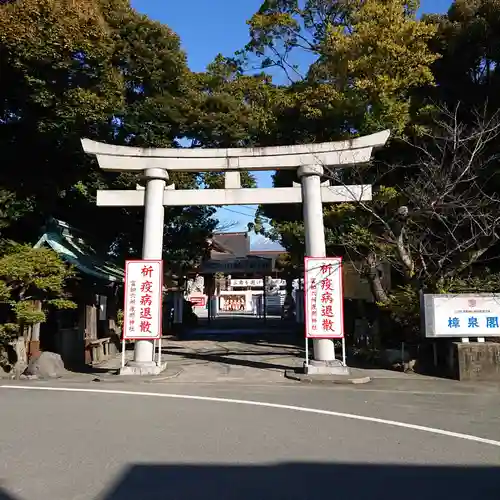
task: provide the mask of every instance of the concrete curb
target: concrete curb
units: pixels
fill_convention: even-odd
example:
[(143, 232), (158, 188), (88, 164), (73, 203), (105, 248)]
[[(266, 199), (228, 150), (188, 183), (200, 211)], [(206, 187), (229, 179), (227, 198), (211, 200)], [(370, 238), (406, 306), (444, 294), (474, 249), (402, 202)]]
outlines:
[(106, 376), (97, 376), (92, 379), (91, 382), (114, 383), (124, 383), (128, 382), (141, 383), (160, 383), (178, 377), (184, 370), (181, 368), (171, 370), (167, 369), (157, 375), (139, 376), (141, 375), (134, 376), (132, 375), (122, 376), (118, 374), (106, 374)]
[(173, 371), (169, 374), (165, 374), (163, 375), (161, 374), (155, 377), (148, 380), (144, 380), (144, 382), (149, 383), (159, 383), (167, 381), (176, 378), (182, 373), (184, 372), (184, 369), (180, 368), (176, 369), (178, 370)]
[(117, 370), (110, 370), (109, 372), (100, 374), (77, 374), (73, 376), (64, 376), (48, 378), (37, 378), (11, 379), (11, 381), (22, 382), (47, 382), (87, 384), (99, 383), (114, 384), (121, 384), (129, 382), (136, 383), (156, 383), (163, 382), (178, 377), (184, 371), (181, 367), (174, 369), (168, 369), (155, 376), (151, 375), (147, 376), (132, 375), (122, 376), (117, 373)]
[(373, 380), (369, 376), (363, 377), (331, 375), (309, 375), (291, 370), (285, 370), (285, 378), (303, 383), (308, 383), (314, 385), (357, 385), (369, 383)]

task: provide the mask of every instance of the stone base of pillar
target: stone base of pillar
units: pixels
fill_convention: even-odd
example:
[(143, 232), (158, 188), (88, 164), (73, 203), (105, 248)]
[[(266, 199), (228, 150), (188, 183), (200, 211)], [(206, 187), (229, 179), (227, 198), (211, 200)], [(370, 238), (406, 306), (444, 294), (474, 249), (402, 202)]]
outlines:
[(124, 367), (119, 370), (119, 375), (128, 376), (145, 376), (158, 375), (162, 373), (167, 367), (167, 362), (163, 362), (160, 364), (153, 362), (143, 362), (129, 361)]
[(349, 367), (343, 365), (341, 361), (337, 360), (328, 361), (324, 361), (310, 360), (308, 366), (304, 365), (304, 372), (308, 375), (342, 375), (347, 376), (351, 374)]

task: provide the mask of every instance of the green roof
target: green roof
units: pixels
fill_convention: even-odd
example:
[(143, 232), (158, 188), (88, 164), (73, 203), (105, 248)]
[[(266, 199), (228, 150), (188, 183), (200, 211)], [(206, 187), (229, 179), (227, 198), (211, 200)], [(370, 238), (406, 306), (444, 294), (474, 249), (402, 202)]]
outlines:
[(120, 283), (124, 281), (124, 270), (112, 262), (98, 256), (94, 249), (75, 233), (79, 232), (62, 221), (51, 219), (47, 226), (47, 230), (35, 245), (34, 248), (40, 248), (46, 245), (51, 248), (65, 261), (74, 266), (83, 274), (111, 283)]

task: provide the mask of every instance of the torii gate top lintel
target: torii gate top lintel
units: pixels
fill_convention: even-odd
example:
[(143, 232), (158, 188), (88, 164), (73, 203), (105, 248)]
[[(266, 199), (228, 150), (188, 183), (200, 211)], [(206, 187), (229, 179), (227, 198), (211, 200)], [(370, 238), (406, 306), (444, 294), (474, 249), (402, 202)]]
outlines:
[(370, 161), (373, 148), (383, 147), (390, 135), (390, 131), (386, 130), (375, 134), (342, 141), (271, 147), (249, 148), (144, 148), (106, 144), (87, 139), (81, 140), (85, 153), (96, 155), (100, 168), (111, 171), (139, 171), (152, 168), (160, 168), (172, 171), (193, 171), (197, 172), (235, 170), (265, 170), (294, 169), (300, 166), (313, 164), (326, 165), (346, 165)]

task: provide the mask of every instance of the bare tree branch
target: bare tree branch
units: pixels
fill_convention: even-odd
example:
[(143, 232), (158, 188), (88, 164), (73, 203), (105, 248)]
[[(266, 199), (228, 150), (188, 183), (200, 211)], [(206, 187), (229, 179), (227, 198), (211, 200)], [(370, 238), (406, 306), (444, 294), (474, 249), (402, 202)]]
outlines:
[(374, 198), (371, 202), (353, 199), (356, 204), (355, 210), (338, 215), (338, 208), (331, 211), (331, 225), (338, 245), (344, 246), (349, 252), (364, 256), (368, 271), (378, 261), (388, 261), (408, 279), (429, 285), (452, 279), (478, 264), (500, 240), (500, 197), (497, 192), (500, 181), (497, 177), (499, 169), (500, 113), (488, 115), (485, 109), (475, 112), (473, 124), (461, 122), (459, 105), (453, 110), (441, 109), (427, 133), (411, 142), (403, 141), (407, 150), (407, 159), (388, 165), (375, 162), (368, 167), (353, 166), (348, 170), (333, 170), (325, 166), (326, 177), (335, 184), (347, 185), (372, 183), (374, 187)]

